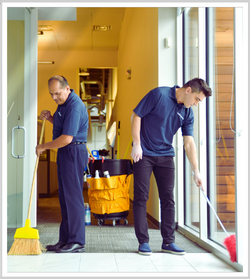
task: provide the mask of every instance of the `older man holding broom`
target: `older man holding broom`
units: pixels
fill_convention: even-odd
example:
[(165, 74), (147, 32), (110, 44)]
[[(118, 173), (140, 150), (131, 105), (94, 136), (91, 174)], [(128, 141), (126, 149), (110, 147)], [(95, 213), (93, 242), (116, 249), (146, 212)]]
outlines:
[(88, 161), (88, 154), (86, 146), (88, 125), (88, 115), (87, 110), (81, 99), (75, 93), (70, 87), (66, 79), (62, 76), (57, 75), (50, 78), (48, 82), (48, 86), (49, 92), (52, 98), (58, 105), (56, 112), (52, 115), (49, 111), (42, 111), (39, 118), (47, 120), (53, 124), (53, 140), (46, 143), (37, 145), (36, 150), (37, 158), (43, 152), (48, 149), (54, 149), (58, 148), (57, 159), (57, 169), (59, 189), (59, 199), (61, 210), (62, 219), (60, 227), (59, 240), (55, 245), (49, 245), (46, 247), (48, 251), (53, 251), (59, 253), (68, 253), (85, 252), (85, 214), (84, 201), (82, 193), (83, 187), (83, 173)]

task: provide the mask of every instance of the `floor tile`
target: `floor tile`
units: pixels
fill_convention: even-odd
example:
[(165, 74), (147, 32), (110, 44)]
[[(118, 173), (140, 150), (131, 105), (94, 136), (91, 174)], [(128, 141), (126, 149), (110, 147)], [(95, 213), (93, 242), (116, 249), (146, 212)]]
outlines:
[(191, 265), (183, 258), (183, 255), (176, 255), (168, 253), (158, 252), (160, 253), (153, 253), (150, 258), (154, 265), (159, 266), (157, 265), (164, 266), (171, 266), (178, 265), (187, 266)]
[(237, 271), (227, 264), (211, 253), (203, 253), (199, 254), (187, 254), (183, 256), (187, 261), (190, 264), (199, 272), (237, 272)]
[(81, 253), (73, 253), (75, 254), (69, 253), (63, 253), (61, 254), (56, 253), (52, 254), (48, 254), (40, 270), (40, 272), (59, 272), (57, 273), (66, 272), (78, 272), (79, 270), (81, 255)]
[(140, 255), (137, 253), (132, 253), (128, 254), (124, 253), (125, 254), (121, 254), (117, 253), (119, 254), (115, 254), (115, 256), (119, 272), (137, 272), (141, 273), (150, 272), (157, 272), (157, 270), (154, 265), (150, 259), (151, 256), (148, 256)]
[(47, 255), (43, 254), (39, 255), (24, 255), (26, 256), (21, 255), (7, 256), (7, 272), (25, 273), (26, 272), (39, 272), (46, 259)]
[(79, 272), (118, 272), (118, 269), (116, 264), (115, 255), (114, 253), (98, 253), (100, 254), (92, 253), (84, 253), (81, 255), (81, 259), (79, 268)]
[(183, 265), (185, 266), (179, 265), (173, 265), (175, 266), (168, 265), (160, 266), (162, 265), (158, 265), (156, 266), (157, 272), (166, 273), (196, 273), (197, 271), (190, 265)]

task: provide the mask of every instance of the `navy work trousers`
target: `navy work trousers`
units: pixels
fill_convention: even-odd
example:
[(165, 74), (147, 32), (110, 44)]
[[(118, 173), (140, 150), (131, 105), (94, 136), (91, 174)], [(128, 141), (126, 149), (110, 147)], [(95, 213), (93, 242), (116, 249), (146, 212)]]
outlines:
[(164, 244), (169, 244), (175, 242), (175, 237), (174, 233), (175, 227), (175, 205), (173, 193), (175, 174), (175, 167), (173, 157), (165, 156), (146, 156), (144, 155), (141, 160), (133, 164), (134, 182), (134, 195), (133, 208), (135, 232), (137, 238), (140, 244), (149, 242), (147, 215), (146, 205), (149, 197), (150, 178), (153, 171), (156, 181), (160, 200), (161, 212), (161, 233)]
[(59, 240), (64, 242), (71, 243), (78, 243), (85, 246), (85, 211), (83, 195), (83, 180), (84, 170), (87, 164), (88, 160), (88, 155), (86, 147), (83, 143), (78, 145), (68, 145), (62, 148), (58, 148), (57, 159), (57, 169), (59, 189), (59, 199), (61, 211), (62, 220), (60, 225)]

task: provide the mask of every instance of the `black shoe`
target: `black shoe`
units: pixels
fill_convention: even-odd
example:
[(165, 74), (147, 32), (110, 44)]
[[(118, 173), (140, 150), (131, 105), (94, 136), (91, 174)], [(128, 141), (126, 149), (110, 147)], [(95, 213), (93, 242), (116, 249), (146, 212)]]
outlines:
[(56, 251), (56, 250), (61, 248), (67, 244), (67, 242), (65, 242), (59, 241), (57, 244), (53, 245), (47, 245), (46, 247), (47, 251)]
[(85, 252), (85, 248), (84, 245), (83, 245), (76, 243), (71, 243), (67, 244), (61, 248), (57, 249), (56, 252), (57, 253), (80, 253)]

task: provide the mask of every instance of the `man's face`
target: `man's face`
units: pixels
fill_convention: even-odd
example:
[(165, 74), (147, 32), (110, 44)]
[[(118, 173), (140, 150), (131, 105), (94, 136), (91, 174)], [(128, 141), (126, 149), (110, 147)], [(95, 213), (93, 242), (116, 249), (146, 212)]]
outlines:
[(197, 106), (199, 103), (200, 102), (205, 98), (205, 96), (203, 92), (196, 93), (195, 91), (193, 94), (191, 87), (187, 87), (189, 88), (186, 88), (185, 95), (184, 104), (186, 108), (189, 108), (193, 106)]
[(70, 93), (70, 87), (68, 85), (64, 88), (60, 88), (60, 84), (59, 81), (55, 80), (49, 85), (49, 92), (52, 98), (58, 105), (62, 105), (67, 99)]

